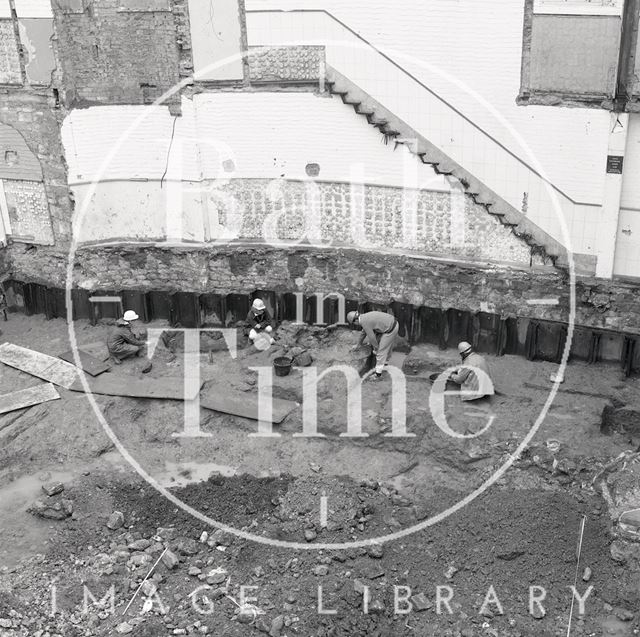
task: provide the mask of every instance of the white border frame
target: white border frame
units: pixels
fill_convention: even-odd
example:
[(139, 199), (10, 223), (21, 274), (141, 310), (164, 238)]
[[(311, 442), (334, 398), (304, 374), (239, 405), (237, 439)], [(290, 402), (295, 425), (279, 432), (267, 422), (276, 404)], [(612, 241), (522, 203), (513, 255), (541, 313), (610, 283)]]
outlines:
[[(597, 4), (597, 0), (592, 3), (590, 3), (585, 0), (534, 0), (534, 6), (533, 11), (534, 15), (566, 15), (589, 16), (613, 16), (622, 17), (624, 4), (623, 0), (610, 0), (615, 2), (615, 6), (604, 6)], [(577, 2), (582, 2), (582, 4), (577, 4)], [(600, 0), (601, 2), (606, 0)]]

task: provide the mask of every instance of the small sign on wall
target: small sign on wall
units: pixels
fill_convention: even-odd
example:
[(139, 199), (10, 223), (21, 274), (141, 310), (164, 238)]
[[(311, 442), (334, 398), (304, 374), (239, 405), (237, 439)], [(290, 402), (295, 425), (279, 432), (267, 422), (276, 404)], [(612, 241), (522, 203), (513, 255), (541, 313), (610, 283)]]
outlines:
[(622, 174), (623, 170), (623, 161), (624, 157), (620, 156), (609, 155), (607, 158), (606, 172), (609, 174)]

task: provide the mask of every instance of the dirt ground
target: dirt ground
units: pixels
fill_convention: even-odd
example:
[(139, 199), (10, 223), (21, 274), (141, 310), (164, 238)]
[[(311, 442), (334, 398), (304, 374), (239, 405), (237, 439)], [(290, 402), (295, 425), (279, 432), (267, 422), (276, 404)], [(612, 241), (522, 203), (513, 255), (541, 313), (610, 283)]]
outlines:
[[(94, 396), (113, 437), (108, 436), (85, 395), (57, 387), (62, 399), (0, 416), (0, 636), (207, 635), (329, 635), (538, 636), (567, 635), (574, 580), (581, 596), (591, 587), (582, 615), (574, 601), (570, 635), (632, 635), (640, 633), (640, 543), (619, 543), (608, 500), (601, 487), (619, 467), (614, 458), (632, 459), (640, 441), (626, 434), (600, 432), (604, 406), (632, 403), (638, 395), (639, 378), (625, 379), (618, 368), (571, 363), (562, 385), (531, 443), (497, 482), (457, 512), (418, 531), (385, 542), (376, 540), (430, 520), (481, 487), (513, 454), (542, 412), (557, 365), (512, 357), (488, 358), (498, 393), (487, 406), (463, 404), (456, 396), (446, 399), (449, 434), (435, 423), (430, 411), (431, 373), (456, 364), (458, 354), (428, 346), (414, 346), (408, 354), (395, 353), (393, 362), (406, 370), (407, 437), (391, 437), (394, 406), (390, 377), (362, 383), (362, 437), (346, 437), (347, 379), (336, 371), (320, 380), (317, 400), (319, 437), (302, 437), (306, 382), (302, 374), (336, 365), (362, 366), (367, 350), (349, 351), (360, 335), (349, 330), (284, 325), (270, 350), (241, 347), (235, 360), (217, 339), (205, 340), (213, 352), (201, 354), (201, 376), (207, 389), (222, 393), (234, 389), (252, 399), (258, 388), (256, 367), (271, 368), (275, 356), (307, 350), (313, 358), (312, 368), (294, 369), (288, 377), (272, 376), (272, 395), (299, 403), (269, 439), (249, 435), (258, 431), (258, 422), (202, 409), (200, 427), (206, 438), (176, 437), (185, 422), (182, 402)], [(56, 356), (70, 348), (65, 321), (13, 315), (2, 327), (2, 339)], [(181, 510), (141, 477), (121, 454), (121, 449), (173, 496), (219, 523), (277, 543), (296, 542), (310, 549), (274, 546), (222, 532)], [(171, 377), (182, 383), (183, 353), (158, 345), (149, 378)], [(77, 345), (101, 358), (108, 326), (76, 323)], [(43, 382), (1, 364), (0, 394)], [(61, 520), (45, 519), (28, 511), (38, 497), (50, 508), (58, 502)], [(142, 377), (140, 360), (112, 368), (109, 374)], [(59, 480), (65, 488), (48, 498), (40, 488)], [(319, 544), (351, 543), (350, 548), (313, 549)], [(585, 523), (579, 565), (576, 557), (582, 519)], [(153, 572), (129, 606), (129, 602), (153, 566)]]

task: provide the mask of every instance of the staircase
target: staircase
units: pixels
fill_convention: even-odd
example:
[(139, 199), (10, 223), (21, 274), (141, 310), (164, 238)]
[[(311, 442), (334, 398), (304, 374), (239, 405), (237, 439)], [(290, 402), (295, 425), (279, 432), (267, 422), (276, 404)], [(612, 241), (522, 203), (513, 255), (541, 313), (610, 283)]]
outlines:
[(562, 269), (568, 269), (567, 250), (562, 244), (543, 230), (510, 204), (403, 121), (361, 89), (353, 82), (328, 65), (326, 65), (326, 87), (333, 94), (340, 96), (343, 102), (353, 107), (356, 113), (363, 116), (387, 138), (392, 138), (396, 144), (403, 144), (425, 164), (431, 165), (436, 173), (453, 177), (458, 180), (475, 203), (482, 206), (518, 237), (530, 246), (533, 254), (537, 254)]
[[(575, 228), (579, 231), (582, 220), (592, 217), (599, 204), (594, 202), (577, 201), (553, 183), (538, 169), (534, 167), (451, 104), (383, 50), (378, 48), (328, 11), (321, 9), (296, 9), (286, 10), (256, 8), (247, 10), (247, 24), (250, 46), (321, 46), (325, 52), (325, 71), (319, 79), (329, 90), (364, 116), (387, 137), (405, 145), (425, 164), (430, 164), (437, 172), (458, 180), (469, 196), (531, 247), (534, 253), (563, 270), (569, 267), (568, 243)], [(572, 254), (576, 273), (589, 275), (595, 272), (596, 254)], [(526, 197), (527, 209), (522, 206)]]

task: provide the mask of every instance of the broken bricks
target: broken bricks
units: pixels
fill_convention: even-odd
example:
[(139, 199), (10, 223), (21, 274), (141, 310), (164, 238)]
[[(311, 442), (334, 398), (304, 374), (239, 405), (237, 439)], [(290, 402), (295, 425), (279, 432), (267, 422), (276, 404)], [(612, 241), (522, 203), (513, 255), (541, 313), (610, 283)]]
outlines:
[(162, 556), (161, 560), (164, 566), (169, 570), (173, 570), (178, 566), (179, 562), (179, 558), (171, 551), (167, 550)]
[(29, 513), (41, 518), (53, 520), (63, 520), (69, 517), (73, 514), (73, 501), (66, 499), (62, 499), (52, 503), (39, 498), (28, 510)]
[(53, 481), (55, 482), (50, 482), (41, 486), (42, 490), (46, 495), (50, 497), (58, 494), (64, 491), (64, 487), (63, 483), (58, 481)]
[(114, 511), (110, 516), (106, 524), (107, 528), (111, 530), (116, 530), (122, 528), (124, 525), (124, 516), (122, 512), (118, 511)]

